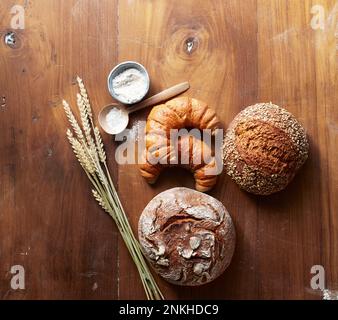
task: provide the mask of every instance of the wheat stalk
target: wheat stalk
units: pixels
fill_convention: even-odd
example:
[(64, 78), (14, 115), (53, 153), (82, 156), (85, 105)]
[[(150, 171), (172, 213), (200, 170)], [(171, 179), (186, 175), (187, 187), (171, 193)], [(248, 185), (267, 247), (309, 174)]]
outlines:
[(82, 80), (79, 76), (77, 76), (77, 80), (80, 91), (80, 94), (84, 102), (84, 104), (86, 107), (88, 116), (91, 121), (92, 121), (93, 117), (92, 116), (92, 112), (89, 100), (88, 95)]
[(75, 132), (78, 139), (78, 140), (82, 141), (84, 140), (84, 136), (82, 131), (73, 113), (70, 108), (69, 104), (64, 100), (63, 101), (63, 106), (68, 119), (72, 127), (74, 132)]
[(159, 300), (164, 298), (151, 273), (142, 254), (140, 246), (133, 233), (113, 182), (106, 161), (106, 155), (99, 129), (94, 125), (93, 118), (93, 114), (87, 92), (81, 78), (77, 77), (78, 86), (80, 91), (77, 95), (77, 104), (80, 114), (82, 129), (77, 121), (68, 103), (63, 101), (64, 110), (73, 130), (67, 129), (67, 137), (75, 155), (93, 186), (92, 193), (95, 199), (98, 203), (114, 220), (136, 266), (138, 270), (147, 298), (153, 300)]

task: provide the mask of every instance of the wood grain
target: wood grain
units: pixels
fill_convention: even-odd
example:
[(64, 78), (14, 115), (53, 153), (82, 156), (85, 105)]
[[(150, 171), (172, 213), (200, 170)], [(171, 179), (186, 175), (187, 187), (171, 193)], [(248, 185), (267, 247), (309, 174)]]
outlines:
[[(66, 120), (60, 103), (63, 97), (75, 104), (74, 76), (78, 74), (85, 80), (96, 115), (101, 107), (111, 101), (106, 85), (106, 76), (114, 65), (124, 60), (135, 60), (145, 65), (151, 77), (151, 94), (180, 82), (189, 80), (191, 88), (186, 94), (205, 101), (216, 110), (225, 128), (240, 110), (251, 104), (269, 101), (285, 107), (295, 115), (308, 131), (311, 146), (309, 159), (286, 191), (267, 197), (256, 197), (242, 191), (224, 174), (210, 194), (224, 203), (234, 220), (238, 239), (234, 259), (229, 269), (215, 282), (199, 288), (181, 288), (170, 285), (159, 279), (159, 283), (167, 298), (271, 299), (317, 299), (322, 295), (310, 288), (311, 266), (318, 264), (323, 265), (326, 272), (326, 288), (338, 290), (338, 203), (336, 196), (338, 185), (337, 36), (338, 3), (334, 0), (276, 0), (216, 1), (190, 0), (158, 1), (144, 0), (58, 1), (30, 0), (21, 2), (25, 7), (25, 30), (15, 30), (17, 41), (12, 48), (3, 43), (5, 34), (10, 31), (11, 7), (21, 1), (3, 0), (0, 4), (0, 215), (0, 297), (4, 299), (141, 299), (145, 297), (136, 270), (111, 219), (102, 212), (90, 195), (89, 183), (75, 160), (65, 139)], [(110, 165), (123, 203), (135, 231), (139, 216), (146, 204), (159, 192), (175, 186), (193, 187), (193, 176), (181, 169), (171, 169), (163, 173), (154, 186), (149, 186), (140, 175), (136, 165), (115, 165), (114, 153), (117, 144), (105, 136)], [(10, 288), (10, 267), (21, 263), (26, 269), (26, 290), (16, 291)], [(311, 7), (321, 4), (325, 14), (325, 30), (311, 28)], [(149, 109), (131, 115), (131, 127), (145, 119)]]

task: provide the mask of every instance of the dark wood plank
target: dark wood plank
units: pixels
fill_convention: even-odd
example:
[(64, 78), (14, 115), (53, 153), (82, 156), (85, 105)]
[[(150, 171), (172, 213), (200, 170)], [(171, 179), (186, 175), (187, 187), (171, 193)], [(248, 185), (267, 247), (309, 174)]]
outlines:
[[(65, 139), (66, 120), (60, 103), (63, 97), (75, 104), (74, 76), (79, 73), (85, 81), (96, 113), (103, 105), (112, 101), (106, 89), (106, 75), (115, 64), (124, 60), (137, 60), (146, 66), (151, 77), (151, 94), (187, 79), (192, 86), (187, 95), (204, 100), (215, 108), (225, 128), (240, 109), (257, 102), (271, 101), (289, 109), (307, 129), (311, 146), (310, 158), (286, 191), (269, 197), (256, 197), (243, 192), (224, 174), (210, 194), (224, 203), (234, 219), (238, 239), (234, 259), (228, 270), (216, 281), (204, 287), (191, 289), (172, 286), (159, 279), (159, 283), (167, 298), (274, 299), (317, 299), (322, 295), (310, 287), (310, 268), (317, 263), (323, 265), (326, 272), (326, 288), (338, 290), (338, 276), (335, 269), (338, 264), (338, 205), (335, 194), (338, 188), (337, 113), (337, 23), (338, 7), (335, 0), (306, 1), (278, 0), (149, 1), (145, 0), (60, 1), (24, 0), (26, 23), (25, 30), (16, 30), (17, 42), (13, 49), (4, 44), (3, 37), (10, 28), (10, 8), (18, 1), (4, 0), (0, 5), (0, 299), (61, 299), (65, 298), (88, 299), (137, 299), (145, 297), (137, 272), (111, 219), (99, 208), (91, 197), (89, 184), (74, 157)], [(193, 179), (189, 173), (179, 169), (169, 170), (162, 174), (155, 186), (149, 186), (139, 174), (137, 165), (116, 165), (114, 155), (117, 144), (105, 135), (105, 141), (114, 178), (134, 230), (144, 206), (159, 192), (175, 186), (193, 187)], [(18, 292), (10, 289), (10, 267), (21, 263), (26, 269), (26, 289)], [(322, 4), (325, 16), (325, 29), (313, 30), (311, 26), (311, 7)], [(136, 127), (139, 120), (145, 120), (149, 110), (133, 115), (130, 127)]]
[[(255, 197), (241, 191), (224, 175), (211, 194), (225, 204), (234, 218), (238, 237), (237, 248), (232, 265), (222, 277), (206, 287), (190, 289), (171, 286), (161, 281), (168, 298), (311, 298), (318, 298), (321, 294), (310, 289), (311, 267), (317, 263), (325, 266), (329, 289), (337, 287), (332, 265), (338, 263), (334, 245), (337, 240), (336, 221), (333, 216), (337, 209), (337, 204), (331, 194), (337, 187), (336, 153), (335, 148), (329, 148), (328, 143), (332, 146), (336, 140), (336, 112), (332, 107), (337, 99), (333, 89), (337, 88), (334, 29), (332, 25), (323, 31), (312, 30), (310, 23), (312, 2), (278, 1), (199, 1), (160, 1), (156, 3), (156, 15), (154, 2), (135, 1), (121, 4), (119, 14), (119, 60), (134, 59), (146, 65), (153, 79), (152, 88), (154, 92), (183, 80), (190, 80), (192, 87), (188, 95), (204, 100), (214, 107), (226, 127), (236, 113), (244, 107), (257, 102), (272, 101), (287, 108), (294, 113), (308, 130), (311, 143), (311, 158), (287, 190), (271, 197)], [(179, 185), (193, 187), (192, 176), (181, 170), (170, 170), (162, 175), (154, 187), (148, 186), (138, 174), (138, 166), (128, 165), (119, 167), (120, 190), (131, 216), (132, 224), (136, 228), (139, 214), (152, 197), (165, 189)], [(124, 298), (142, 298), (140, 285), (134, 282), (137, 273), (131, 273), (129, 280), (121, 283)], [(328, 19), (334, 21), (334, 1), (322, 3)], [(132, 187), (139, 196), (128, 202), (128, 191)], [(145, 119), (147, 111), (133, 117), (135, 126), (138, 120)], [(193, 50), (189, 54), (186, 44), (189, 40), (195, 44)], [(129, 260), (122, 259), (120, 263), (125, 263), (125, 268), (131, 268)], [(328, 109), (331, 113), (330, 120), (327, 116)]]
[(302, 2), (284, 1), (258, 1), (258, 54), (259, 58), (258, 75), (258, 101), (272, 101), (289, 109), (307, 129), (310, 141), (311, 151), (309, 159), (298, 175), (285, 191), (268, 198), (259, 199), (257, 203), (258, 217), (257, 239), (258, 243), (257, 252), (260, 296), (264, 298), (290, 298), (294, 299), (309, 298), (316, 298), (318, 293), (310, 289), (311, 266), (318, 264), (323, 265), (326, 272), (326, 287), (333, 289), (337, 289), (337, 279), (333, 268), (337, 263), (337, 255), (333, 249), (338, 240), (336, 215), (338, 206), (335, 200), (328, 201), (337, 187), (337, 168), (333, 166), (337, 157), (337, 149), (331, 146), (336, 137), (328, 124), (337, 123), (337, 111), (333, 109), (337, 102), (336, 55), (336, 45), (334, 35), (335, 26), (331, 25), (334, 12), (337, 8), (334, 1), (321, 2), (325, 12), (325, 30), (313, 30), (311, 26), (311, 9), (317, 2), (306, 1)]
[[(95, 111), (111, 99), (105, 89), (107, 71), (116, 63), (116, 3), (112, 1), (28, 1), (25, 13), (25, 29), (16, 31), (19, 45), (14, 50), (4, 44), (3, 35), (9, 29), (10, 9), (18, 1), (1, 1), (0, 94), (6, 97), (6, 106), (1, 109), (0, 118), (0, 162), (1, 166), (0, 233), (0, 297), (8, 299), (114, 298), (118, 298), (117, 231), (110, 218), (106, 216), (91, 198), (89, 183), (74, 158), (65, 138), (66, 120), (60, 103), (63, 97), (74, 104), (76, 88), (72, 85), (75, 75), (79, 74), (84, 78), (91, 95)], [(10, 267), (14, 264), (22, 264), (26, 272), (26, 290), (21, 292), (10, 290)]]
[[(160, 1), (156, 3), (156, 15), (152, 13), (155, 7), (153, 2), (136, 1), (131, 4), (125, 3), (120, 7), (119, 18), (119, 60), (136, 59), (145, 64), (150, 73), (154, 92), (184, 80), (189, 80), (191, 85), (188, 95), (206, 101), (215, 108), (224, 125), (244, 106), (255, 102), (257, 98), (257, 44), (256, 40), (257, 28), (256, 16), (251, 12), (256, 12), (256, 2), (223, 1)], [(223, 176), (211, 194), (222, 201), (228, 208), (234, 217), (238, 234), (238, 246), (233, 265), (225, 275), (208, 286), (194, 289), (177, 287), (161, 282), (168, 298), (208, 298), (253, 297), (256, 286), (253, 267), (255, 263), (254, 252), (250, 249), (256, 238), (257, 211), (254, 200), (241, 192)], [(128, 202), (127, 198), (128, 192), (122, 192), (128, 211), (135, 213), (130, 217), (136, 230), (139, 215), (148, 201), (159, 192), (175, 186), (193, 187), (193, 180), (190, 174), (182, 170), (171, 169), (163, 173), (154, 187), (149, 186), (139, 175), (137, 165), (119, 166), (119, 176), (120, 190), (128, 190), (131, 184), (140, 196)], [(134, 273), (122, 291), (126, 298), (141, 298), (140, 290), (127, 290), (127, 287), (134, 286)], [(146, 112), (133, 116), (135, 122), (146, 117)], [(189, 52), (187, 42), (194, 43), (193, 49)], [(133, 28), (128, 27), (133, 20)], [(126, 269), (131, 265), (127, 262)], [(249, 286), (250, 290), (242, 289)], [(148, 29), (152, 31), (144, 33)]]

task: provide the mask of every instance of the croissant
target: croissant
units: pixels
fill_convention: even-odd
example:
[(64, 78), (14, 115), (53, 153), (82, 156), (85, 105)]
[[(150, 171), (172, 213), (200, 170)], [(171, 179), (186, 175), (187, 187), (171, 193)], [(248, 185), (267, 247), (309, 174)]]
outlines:
[[(194, 128), (202, 130), (210, 128), (212, 135), (216, 129), (220, 128), (220, 124), (214, 111), (205, 103), (196, 99), (185, 97), (179, 97), (162, 104), (154, 107), (148, 117), (146, 127), (146, 132), (144, 158), (140, 167), (141, 174), (150, 184), (155, 183), (162, 170), (167, 167), (172, 166), (179, 165), (190, 170), (194, 174), (195, 182), (195, 188), (199, 191), (205, 192), (212, 188), (217, 182), (217, 163), (215, 159), (211, 154), (211, 149), (207, 144), (194, 136), (189, 134), (179, 137), (175, 144), (171, 139), (171, 129)], [(185, 157), (184, 161), (181, 160)]]

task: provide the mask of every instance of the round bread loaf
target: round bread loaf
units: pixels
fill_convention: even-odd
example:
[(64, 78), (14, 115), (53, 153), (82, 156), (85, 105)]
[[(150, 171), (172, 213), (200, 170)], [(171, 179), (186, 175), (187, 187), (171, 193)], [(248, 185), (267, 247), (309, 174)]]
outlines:
[(224, 162), (226, 173), (243, 189), (251, 193), (262, 195), (268, 195), (279, 191), (285, 188), (308, 157), (308, 151), (309, 147), (305, 131), (293, 115), (286, 110), (278, 106), (271, 103), (260, 103), (246, 108), (237, 115), (231, 123), (226, 133), (224, 141)]
[(138, 230), (141, 247), (146, 257), (156, 272), (169, 282), (178, 285), (195, 286), (207, 283), (215, 279), (227, 268), (231, 261), (235, 246), (235, 231), (231, 217), (221, 202), (210, 196), (187, 188), (180, 187), (170, 189), (159, 194), (151, 200), (142, 213), (139, 220)]

